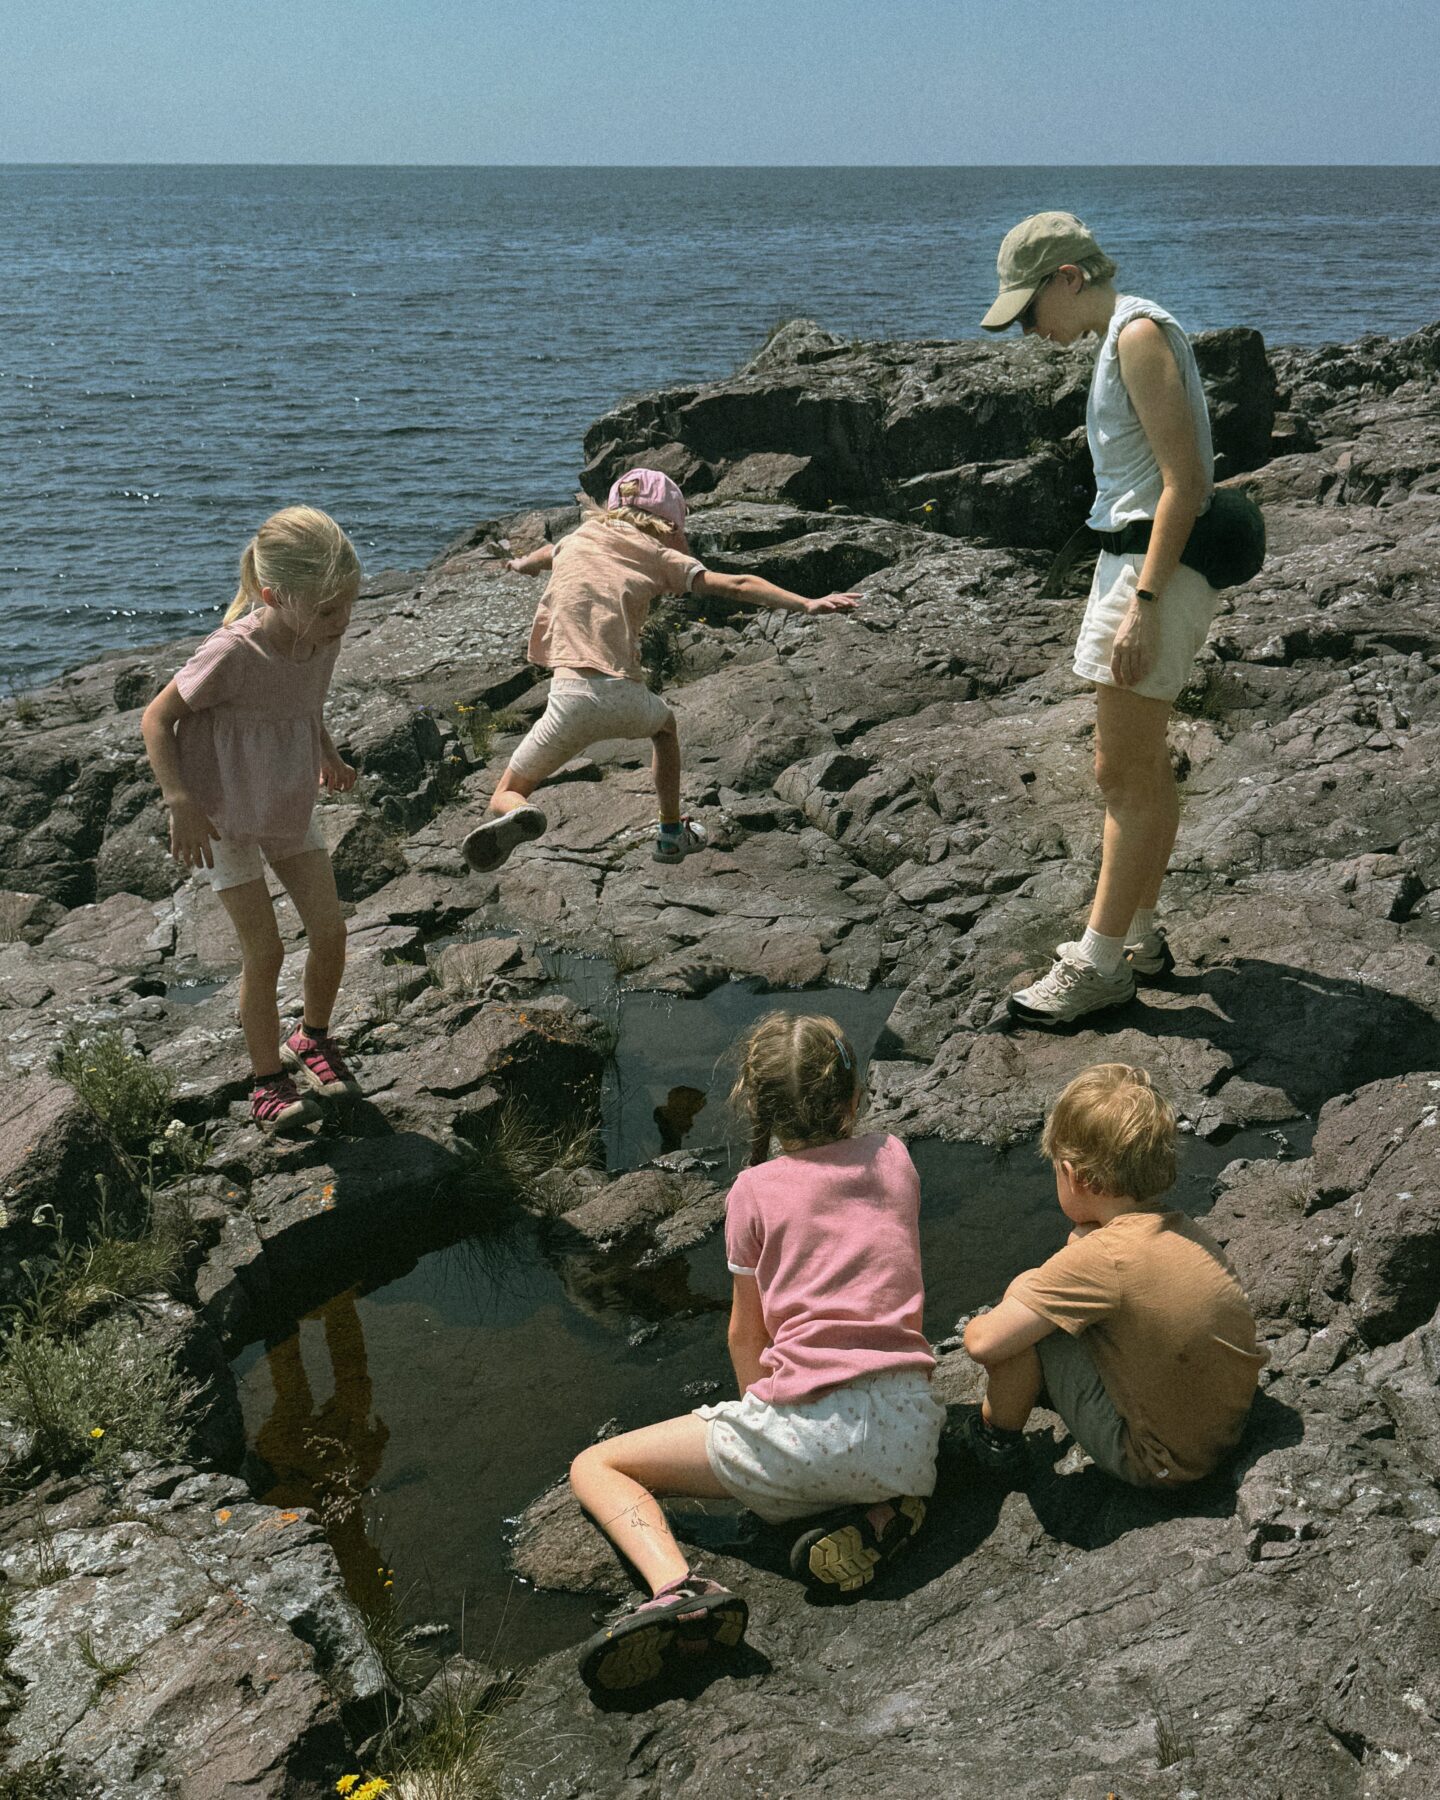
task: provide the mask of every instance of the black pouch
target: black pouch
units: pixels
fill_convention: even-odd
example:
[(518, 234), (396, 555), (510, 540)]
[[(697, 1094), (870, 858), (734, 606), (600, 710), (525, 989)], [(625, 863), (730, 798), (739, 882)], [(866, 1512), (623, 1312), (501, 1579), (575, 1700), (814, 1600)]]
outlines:
[(1179, 560), (1199, 573), (1216, 589), (1238, 586), (1260, 572), (1266, 557), (1266, 533), (1263, 515), (1257, 504), (1244, 492), (1221, 488), (1214, 491), (1209, 508), (1197, 518)]

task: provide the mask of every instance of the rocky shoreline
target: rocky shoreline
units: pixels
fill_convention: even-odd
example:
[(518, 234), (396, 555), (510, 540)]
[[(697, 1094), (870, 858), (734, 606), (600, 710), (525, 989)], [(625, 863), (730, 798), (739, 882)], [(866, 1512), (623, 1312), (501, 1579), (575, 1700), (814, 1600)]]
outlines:
[[(848, 344), (797, 320), (731, 380), (632, 400), (586, 434), (588, 492), (636, 460), (666, 469), (692, 494), (697, 553), (807, 591), (859, 587), (855, 618), (705, 615), (659, 640), (686, 757), (685, 804), (712, 828), (713, 848), (668, 871), (648, 859), (649, 777), (635, 748), (615, 745), (573, 766), (546, 799), (552, 830), (490, 879), (459, 873), (458, 845), (545, 688), (520, 658), (537, 589), (500, 562), (568, 528), (573, 507), (477, 525), (419, 575), (381, 576), (361, 599), (327, 712), (333, 736), (362, 773), (357, 798), (321, 809), (351, 915), (351, 963), (337, 1024), (359, 1051), (367, 1099), (290, 1144), (249, 1127), (225, 922), (211, 896), (176, 881), (137, 719), (186, 647), (106, 658), (0, 710), (0, 997), (8, 1082), (0, 1113), (0, 1296), (13, 1305), (53, 1251), (55, 1210), (72, 1239), (99, 1226), (94, 1172), (123, 1192), (135, 1165), (49, 1064), (67, 1030), (113, 1030), (174, 1084), (174, 1114), (206, 1139), (206, 1159), (182, 1184), (194, 1239), (180, 1296), (130, 1307), (137, 1331), (162, 1332), (211, 1403), (178, 1464), (24, 1481), (23, 1444), (0, 1523), (6, 1626), (3, 1772), (50, 1760), (70, 1793), (319, 1796), (400, 1704), (315, 1521), (254, 1502), (226, 1359), (269, 1316), (322, 1300), (374, 1261), (462, 1234), (478, 1209), (530, 1204), (565, 1218), (576, 1242), (660, 1256), (714, 1227), (721, 1195), (700, 1178), (652, 1170), (606, 1183), (573, 1168), (522, 1181), (503, 1162), (515, 1109), (559, 1133), (598, 1103), (605, 1028), (546, 989), (534, 946), (554, 942), (611, 958), (632, 984), (698, 996), (729, 977), (902, 989), (871, 1073), (873, 1117), (905, 1134), (1014, 1142), (1076, 1068), (1110, 1054), (1148, 1065), (1201, 1137), (1319, 1115), (1309, 1159), (1232, 1164), (1211, 1216), (1255, 1297), (1273, 1362), (1235, 1478), (1168, 1506), (1113, 1489), (1057, 1438), (1043, 1479), (1000, 1505), (966, 1490), (949, 1461), (924, 1547), (875, 1601), (816, 1610), (772, 1567), (702, 1554), (752, 1599), (754, 1655), (737, 1674), (637, 1711), (593, 1709), (563, 1657), (538, 1666), (500, 1718), (502, 1790), (516, 1796), (947, 1793), (1040, 1796), (1431, 1795), (1440, 1781), (1440, 1401), (1440, 1201), (1434, 1177), (1440, 1058), (1440, 449), (1440, 326), (1394, 341), (1271, 352), (1243, 329), (1198, 339), (1223, 473), (1261, 499), (1272, 540), (1267, 570), (1225, 600), (1172, 733), (1185, 811), (1166, 908), (1180, 966), (1103, 1030), (1058, 1037), (991, 1030), (999, 1005), (1069, 932), (1093, 879), (1100, 821), (1090, 774), (1092, 701), (1068, 670), (1076, 603), (1043, 592), (1050, 559), (1084, 509), (1084, 353), (1027, 344)], [(537, 1583), (623, 1593), (621, 1570), (560, 1493), (536, 1503), (515, 1552)], [(972, 1370), (959, 1351), (943, 1361), (947, 1398), (969, 1398)], [(299, 989), (291, 918), (283, 992)]]

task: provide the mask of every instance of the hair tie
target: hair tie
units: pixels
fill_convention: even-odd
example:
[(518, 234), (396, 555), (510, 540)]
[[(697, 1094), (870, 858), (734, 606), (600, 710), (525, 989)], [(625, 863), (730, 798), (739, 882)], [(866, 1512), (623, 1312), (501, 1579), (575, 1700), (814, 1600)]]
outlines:
[(852, 1060), (848, 1049), (842, 1036), (836, 1032), (835, 1041), (844, 1068), (849, 1072), (852, 1068)]

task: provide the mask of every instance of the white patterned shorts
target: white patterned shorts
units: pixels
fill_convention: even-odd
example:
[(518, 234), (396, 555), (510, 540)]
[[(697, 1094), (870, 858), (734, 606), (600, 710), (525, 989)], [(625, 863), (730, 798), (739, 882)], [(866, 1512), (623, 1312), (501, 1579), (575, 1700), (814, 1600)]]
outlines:
[(696, 1415), (708, 1421), (707, 1454), (711, 1469), (726, 1491), (765, 1520), (776, 1524), (849, 1504), (869, 1504), (902, 1495), (928, 1496), (934, 1491), (936, 1454), (947, 1411), (931, 1394), (929, 1372), (907, 1369), (845, 1384), (818, 1399), (794, 1405), (772, 1405), (752, 1397), (696, 1408)]
[(522, 740), (510, 757), (510, 768), (529, 781), (543, 781), (589, 747), (601, 741), (653, 737), (674, 722), (670, 707), (640, 681), (610, 676), (558, 676), (553, 679), (545, 712)]
[(258, 842), (236, 843), (217, 838), (210, 841), (212, 867), (196, 869), (196, 877), (218, 890), (240, 886), (264, 876), (264, 862), (273, 867), (305, 852), (327, 848), (317, 820), (313, 816), (302, 840), (263, 839)]
[[(1190, 678), (1196, 656), (1204, 643), (1221, 594), (1196, 571), (1181, 563), (1154, 607), (1160, 627), (1160, 641), (1155, 667), (1128, 691), (1173, 702)], [(1115, 637), (1132, 604), (1144, 557), (1142, 553), (1119, 554), (1100, 552), (1075, 651), (1074, 674), (1097, 684), (1116, 687), (1110, 664)]]

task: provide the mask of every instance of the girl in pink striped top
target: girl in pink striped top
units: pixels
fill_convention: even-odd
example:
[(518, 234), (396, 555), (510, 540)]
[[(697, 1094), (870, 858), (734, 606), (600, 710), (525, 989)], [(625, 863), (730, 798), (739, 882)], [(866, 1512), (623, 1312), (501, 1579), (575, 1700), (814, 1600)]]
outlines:
[[(339, 792), (353, 788), (357, 772), (342, 759), (323, 722), (323, 704), (360, 582), (360, 564), (349, 539), (331, 517), (313, 507), (290, 507), (268, 518), (242, 553), (239, 589), (223, 620), (141, 717), (146, 750), (170, 815), (170, 852), (214, 887), (237, 933), (242, 959), (238, 1010), (254, 1072), (251, 1116), (265, 1127), (292, 1125), (314, 1114), (285, 1065), (322, 1094), (356, 1093), (359, 1087), (328, 1030), (345, 963), (346, 931), (330, 859), (312, 815), (320, 786)], [(282, 1045), (276, 994), (284, 953), (264, 866), (267, 862), (289, 894), (305, 927), (304, 1017)]]

